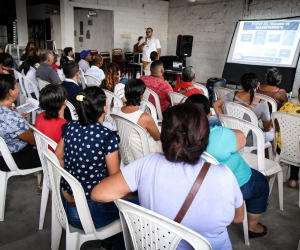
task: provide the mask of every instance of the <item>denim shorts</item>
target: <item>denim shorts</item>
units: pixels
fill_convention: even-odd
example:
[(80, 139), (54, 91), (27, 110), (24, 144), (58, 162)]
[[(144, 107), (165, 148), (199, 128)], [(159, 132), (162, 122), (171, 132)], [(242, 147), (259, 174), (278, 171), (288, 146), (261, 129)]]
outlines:
[(256, 170), (251, 168), (252, 174), (248, 182), (242, 186), (240, 188), (243, 195), (243, 199), (245, 200), (247, 211), (248, 212), (252, 214), (260, 214), (265, 212), (267, 208), (268, 204), (269, 190), (269, 186), (268, 182), (266, 178), (263, 174)]

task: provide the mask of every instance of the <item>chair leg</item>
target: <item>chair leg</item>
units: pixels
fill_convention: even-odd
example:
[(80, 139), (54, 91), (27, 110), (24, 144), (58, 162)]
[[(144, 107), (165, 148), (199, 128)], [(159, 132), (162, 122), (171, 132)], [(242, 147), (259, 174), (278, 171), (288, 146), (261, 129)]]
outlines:
[(0, 171), (0, 221), (4, 221), (5, 203), (6, 198), (7, 180), (7, 176), (6, 172)]
[(243, 225), (244, 237), (245, 245), (250, 246), (250, 244), (248, 232), (248, 226), (247, 213), (245, 201), (244, 202), (244, 216)]
[(278, 185), (279, 200), (279, 204), (280, 210), (283, 210), (283, 176), (282, 171), (281, 171), (277, 173)]
[(47, 205), (49, 194), (49, 189), (46, 183), (46, 181), (44, 181), (43, 184), (41, 200), (40, 214), (39, 225), (39, 230), (43, 229), (43, 227), (45, 216)]
[(63, 229), (60, 223), (56, 214), (55, 205), (54, 206), (54, 202), (52, 199), (52, 205), (51, 210), (52, 208), (51, 221), (51, 250), (58, 250), (59, 248), (62, 232)]
[(70, 233), (67, 228), (66, 231), (66, 250), (80, 250), (79, 236), (78, 233)]
[(269, 192), (269, 196), (271, 194), (272, 188), (275, 180), (276, 174), (275, 174), (271, 176), (269, 182), (269, 190), (270, 188)]
[(273, 154), (272, 145), (268, 148), (268, 153), (269, 157), (267, 157), (271, 160), (273, 160), (273, 156), (274, 158)]

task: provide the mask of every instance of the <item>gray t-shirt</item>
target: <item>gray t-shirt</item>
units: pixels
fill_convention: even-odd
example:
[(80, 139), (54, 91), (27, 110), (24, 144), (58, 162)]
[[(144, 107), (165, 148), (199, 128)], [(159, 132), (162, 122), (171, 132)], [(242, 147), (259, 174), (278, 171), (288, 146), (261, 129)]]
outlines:
[[(192, 165), (180, 163), (174, 163), (167, 160), (163, 154), (159, 153), (154, 153), (135, 161), (121, 169), (123, 176), (131, 191), (133, 192), (138, 190), (140, 205), (172, 220), (174, 220), (202, 167), (204, 162), (200, 160), (196, 165)], [(231, 224), (235, 214), (235, 209), (240, 207), (243, 203), (243, 198), (238, 183), (231, 170), (226, 165), (211, 165), (211, 166), (199, 190), (181, 223), (183, 225), (195, 231), (207, 239), (211, 244), (213, 249), (226, 250), (232, 249), (231, 244), (226, 227)], [(190, 245), (182, 241), (176, 249), (193, 249)]]
[(36, 77), (41, 79), (50, 83), (60, 83), (61, 81), (58, 75), (52, 67), (52, 66), (49, 65), (45, 63), (41, 63), (39, 67), (37, 68), (36, 73)]

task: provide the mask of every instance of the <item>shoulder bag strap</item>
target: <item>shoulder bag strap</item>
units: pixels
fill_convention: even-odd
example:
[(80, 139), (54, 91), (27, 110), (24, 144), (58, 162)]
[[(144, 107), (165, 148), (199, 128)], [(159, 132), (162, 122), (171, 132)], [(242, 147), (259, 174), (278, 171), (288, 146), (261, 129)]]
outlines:
[(181, 222), (189, 208), (193, 201), (197, 193), (200, 188), (205, 177), (208, 171), (211, 164), (207, 162), (205, 162), (194, 183), (190, 191), (181, 208), (175, 218), (174, 221), (178, 223), (182, 223)]

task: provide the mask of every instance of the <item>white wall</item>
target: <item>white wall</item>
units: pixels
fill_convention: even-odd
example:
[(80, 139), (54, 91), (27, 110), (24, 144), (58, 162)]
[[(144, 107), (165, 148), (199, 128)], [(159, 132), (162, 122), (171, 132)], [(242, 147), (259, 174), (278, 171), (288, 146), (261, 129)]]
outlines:
[[(113, 35), (112, 39), (114, 48), (121, 48), (124, 52), (133, 50), (133, 46), (137, 41), (139, 35), (145, 36), (145, 29), (148, 27), (152, 27), (154, 31), (153, 35), (160, 40), (162, 47), (162, 55), (166, 55), (167, 49), (168, 14), (169, 4), (167, 1), (152, 0), (81, 0), (75, 0), (64, 5), (65, 6), (70, 5), (74, 7), (78, 7), (90, 9), (108, 10), (113, 11), (113, 19), (112, 23), (113, 27)], [(122, 34), (131, 34), (131, 39), (122, 38)], [(80, 22), (75, 15), (75, 23)], [(69, 43), (73, 42), (69, 38), (65, 43)], [(64, 2), (68, 0), (60, 0)], [(76, 39), (78, 40), (78, 34)]]
[[(168, 54), (175, 55), (176, 49), (176, 42), (178, 34), (194, 36), (193, 50), (192, 57), (187, 59), (187, 64), (191, 64), (196, 68), (197, 76), (197, 80), (201, 82), (206, 82), (209, 77), (221, 77), (236, 22), (241, 19), (257, 19), (278, 18), (296, 16), (300, 16), (300, 0), (281, 0), (253, 1), (248, 12), (248, 5), (241, 0), (240, 1), (230, 0), (216, 3), (206, 4), (188, 4), (187, 1), (174, 0), (170, 0), (169, 17), (168, 44)], [(300, 83), (300, 64), (299, 62), (294, 85), (294, 89), (297, 89)]]
[[(90, 18), (87, 18), (88, 10), (74, 10), (74, 27), (76, 31), (75, 44), (75, 51), (78, 52), (89, 49), (95, 49), (99, 51), (99, 52), (103, 51), (107, 51), (111, 52), (113, 45), (113, 12), (105, 10), (97, 10), (98, 16), (96, 17), (94, 16)], [(80, 35), (80, 21), (83, 21), (83, 35)], [(90, 33), (90, 39), (86, 39), (86, 33), (88, 29)], [(88, 25), (88, 20), (93, 20), (93, 25)], [(79, 37), (83, 37), (83, 42), (79, 42)]]
[(18, 39), (18, 43), (20, 47), (25, 46), (27, 45), (28, 39), (28, 32), (27, 21), (26, 4), (26, 0), (20, 0), (16, 1), (16, 11), (17, 21)]

